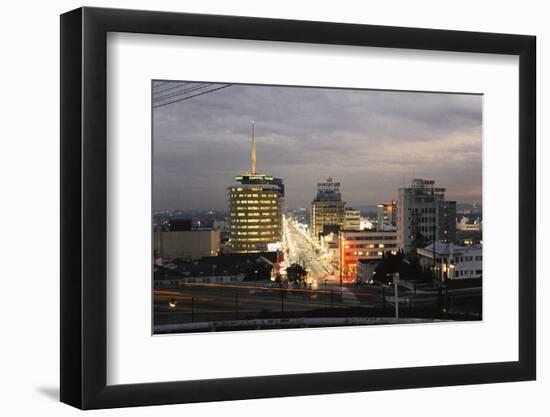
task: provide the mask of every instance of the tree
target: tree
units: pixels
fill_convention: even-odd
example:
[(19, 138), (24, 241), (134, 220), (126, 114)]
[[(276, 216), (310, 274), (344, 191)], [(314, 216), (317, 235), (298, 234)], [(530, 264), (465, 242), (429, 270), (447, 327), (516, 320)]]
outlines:
[(401, 251), (394, 255), (390, 254), (385, 256), (375, 270), (374, 277), (377, 281), (384, 283), (392, 282), (388, 274), (392, 274), (398, 272), (400, 275), (401, 279), (410, 280), (426, 280), (426, 272), (421, 267), (417, 258), (411, 258), (407, 259)]
[(245, 281), (249, 281), (270, 280), (271, 278), (272, 266), (263, 263), (255, 262), (250, 264), (246, 269)]
[[(430, 242), (422, 233), (418, 232), (417, 232), (415, 236), (411, 246), (416, 249), (417, 248), (425, 248)], [(411, 251), (414, 255), (415, 258), (416, 256), (416, 251)]]
[(287, 278), (289, 282), (294, 283), (302, 283), (307, 275), (307, 271), (300, 265), (295, 263), (288, 267), (286, 271), (287, 273)]

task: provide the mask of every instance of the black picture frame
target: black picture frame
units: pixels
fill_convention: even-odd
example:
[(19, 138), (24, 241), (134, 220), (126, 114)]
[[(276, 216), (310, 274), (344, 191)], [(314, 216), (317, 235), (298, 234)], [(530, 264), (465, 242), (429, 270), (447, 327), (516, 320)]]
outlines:
[[(273, 19), (95, 8), (84, 7), (61, 15), (61, 234), (61, 401), (79, 408), (88, 409), (276, 397), (533, 380), (536, 376), (536, 197), (536, 38), (532, 36)], [(519, 232), (519, 361), (506, 362), (263, 376), (107, 386), (107, 285), (106, 281), (107, 209), (107, 177), (106, 42), (108, 32), (120, 32), (345, 45), (519, 55), (519, 216), (521, 220)]]

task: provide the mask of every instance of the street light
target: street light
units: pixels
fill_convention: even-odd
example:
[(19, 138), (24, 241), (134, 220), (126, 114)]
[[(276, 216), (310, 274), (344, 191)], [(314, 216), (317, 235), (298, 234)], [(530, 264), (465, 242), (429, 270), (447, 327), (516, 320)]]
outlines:
[(451, 262), (448, 266), (449, 268), (449, 272), (448, 277), (449, 279), (453, 279), (454, 278), (455, 270), (454, 272), (455, 265), (452, 263)]
[(341, 292), (343, 289), (343, 277), (344, 259), (343, 253), (344, 247), (344, 242), (345, 240), (342, 233), (340, 231), (340, 243), (341, 241), (340, 250), (340, 286)]

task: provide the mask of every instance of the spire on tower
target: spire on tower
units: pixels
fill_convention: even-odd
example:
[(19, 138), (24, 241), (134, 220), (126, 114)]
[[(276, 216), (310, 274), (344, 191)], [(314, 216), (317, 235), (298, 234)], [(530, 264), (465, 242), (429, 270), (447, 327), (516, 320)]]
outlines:
[(255, 130), (254, 128), (255, 124), (253, 119), (252, 124), (252, 150), (251, 154), (252, 166), (252, 172), (250, 173), (255, 174), (256, 172), (256, 151), (255, 134)]

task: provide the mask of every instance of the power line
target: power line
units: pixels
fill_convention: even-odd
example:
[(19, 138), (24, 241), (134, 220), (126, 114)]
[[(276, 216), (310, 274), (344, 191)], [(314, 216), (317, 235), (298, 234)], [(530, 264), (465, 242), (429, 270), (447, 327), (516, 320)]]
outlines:
[(164, 96), (159, 97), (155, 97), (154, 96), (153, 101), (162, 101), (168, 99), (190, 92), (198, 90), (211, 86), (211, 84), (207, 83), (203, 83), (205, 84), (200, 84), (197, 86), (190, 87), (185, 90), (181, 91), (174, 92)]
[[(161, 97), (153, 97), (153, 102), (159, 102), (167, 100), (175, 97), (182, 96), (191, 92), (204, 89), (212, 86), (212, 84), (205, 84), (203, 85), (195, 86), (166, 95)], [(159, 104), (161, 103), (156, 103)]]
[(231, 84), (228, 84), (223, 86), (206, 91), (198, 93), (193, 95), (180, 98), (166, 103), (162, 103), (155, 106), (153, 107), (156, 108), (161, 107), (167, 105), (175, 103), (195, 97), (202, 95), (222, 89), (231, 86)]
[(174, 90), (172, 89), (180, 88), (185, 86), (190, 83), (188, 82), (178, 82), (178, 85), (167, 88), (163, 90), (157, 91), (155, 91), (155, 94), (161, 94), (167, 91)]
[(231, 84), (228, 84), (223, 86), (206, 91), (202, 92), (189, 96), (165, 103), (159, 104), (152, 107), (156, 108), (164, 106), (175, 103), (195, 97), (209, 93), (226, 88), (231, 86)]
[[(154, 91), (153, 94), (153, 99), (156, 100), (162, 100), (163, 97), (169, 97), (182, 93), (182, 91), (172, 91), (172, 92), (165, 95), (162, 94), (169, 90), (173, 90), (179, 88), (184, 88), (186, 92), (188, 88), (189, 89), (192, 90), (197, 87), (196, 85), (192, 86), (184, 85), (179, 85), (162, 91)], [(198, 84), (201, 85), (203, 84)]]
[(165, 82), (160, 82), (154, 85), (153, 88), (153, 89), (169, 83), (168, 81), (163, 81)]

